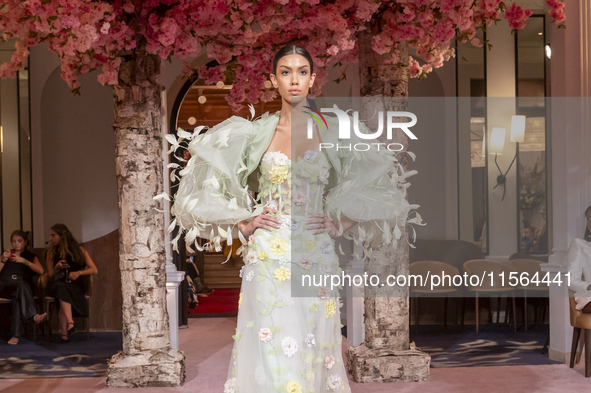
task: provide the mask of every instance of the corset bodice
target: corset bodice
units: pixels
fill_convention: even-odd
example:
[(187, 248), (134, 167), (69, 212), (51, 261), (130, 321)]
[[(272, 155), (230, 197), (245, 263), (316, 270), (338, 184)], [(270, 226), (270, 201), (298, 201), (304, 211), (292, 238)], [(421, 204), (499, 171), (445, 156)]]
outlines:
[(262, 204), (277, 209), (280, 214), (302, 216), (310, 214), (323, 212), (323, 195), (325, 186), (328, 182), (329, 175), (331, 166), (324, 154), (310, 150), (307, 150), (303, 157), (298, 157), (293, 163), (282, 151), (264, 153), (260, 166), (259, 181), (259, 191)]

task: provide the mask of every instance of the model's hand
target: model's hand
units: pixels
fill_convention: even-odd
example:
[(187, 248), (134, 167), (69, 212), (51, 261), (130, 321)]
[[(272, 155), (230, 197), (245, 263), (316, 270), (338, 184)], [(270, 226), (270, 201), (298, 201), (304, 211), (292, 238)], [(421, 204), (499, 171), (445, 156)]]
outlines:
[(278, 211), (272, 208), (268, 208), (264, 208), (263, 212), (248, 222), (244, 222), (244, 221), (239, 224), (239, 229), (244, 236), (249, 236), (253, 234), (257, 228), (262, 228), (270, 232), (272, 228), (280, 228), (280, 221), (276, 218), (267, 214), (270, 213), (275, 213)]
[(338, 237), (339, 231), (338, 229), (326, 214), (320, 213), (314, 213), (309, 215), (308, 216), (309, 220), (305, 222), (307, 230), (313, 230), (315, 235), (327, 232), (332, 239)]
[(9, 259), (11, 255), (10, 250), (5, 250), (3, 254), (2, 255), (2, 262), (7, 262)]
[(73, 281), (79, 278), (81, 274), (80, 273), (79, 271), (74, 271), (76, 272), (70, 272), (69, 275), (69, 279)]

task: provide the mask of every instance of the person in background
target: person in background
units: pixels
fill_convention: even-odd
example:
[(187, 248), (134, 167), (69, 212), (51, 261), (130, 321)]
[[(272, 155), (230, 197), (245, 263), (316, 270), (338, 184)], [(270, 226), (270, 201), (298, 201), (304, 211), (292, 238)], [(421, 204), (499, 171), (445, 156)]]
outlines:
[(67, 227), (63, 224), (55, 224), (50, 231), (51, 245), (48, 249), (46, 255), (48, 274), (50, 278), (49, 294), (56, 299), (56, 304), (59, 309), (59, 314), (61, 334), (61, 342), (69, 342), (69, 335), (75, 331), (73, 316), (88, 317), (88, 306), (85, 296), (84, 281), (79, 277), (98, 273), (97, 269), (89, 254), (75, 239)]
[(46, 318), (46, 313), (42, 314), (37, 314), (33, 294), (33, 289), (34, 285), (33, 280), (35, 274), (43, 274), (44, 270), (37, 257), (32, 252), (27, 249), (29, 244), (28, 233), (21, 230), (16, 230), (11, 235), (11, 242), (13, 249), (4, 251), (0, 263), (0, 297), (8, 298), (12, 298), (12, 312), (11, 329), (12, 337), (7, 343), (11, 345), (16, 345), (24, 332), (24, 323), (32, 317), (36, 324), (42, 323)]

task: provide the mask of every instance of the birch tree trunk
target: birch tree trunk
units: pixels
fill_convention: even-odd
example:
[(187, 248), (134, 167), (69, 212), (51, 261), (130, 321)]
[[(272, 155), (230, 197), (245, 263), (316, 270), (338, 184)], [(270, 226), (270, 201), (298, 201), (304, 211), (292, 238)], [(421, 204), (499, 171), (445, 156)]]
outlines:
[(162, 140), (160, 119), (162, 86), (157, 82), (160, 71), (160, 59), (140, 49), (136, 54), (124, 57), (119, 71), (119, 85), (114, 88), (116, 152), (116, 164), (119, 204), (120, 228), (119, 257), (123, 299), (123, 349), (109, 361), (107, 385), (112, 387), (178, 386), (184, 382), (184, 354), (170, 347), (168, 315), (166, 304), (166, 279), (164, 239), (164, 215), (155, 209), (163, 210), (162, 200), (156, 201), (152, 198), (162, 192), (163, 186)]
[[(347, 354), (348, 369), (356, 382), (370, 382), (417, 381), (428, 380), (430, 357), (425, 353), (409, 350), (409, 288), (404, 286), (366, 286), (364, 304), (365, 342), (357, 347), (351, 347)], [(373, 119), (365, 123), (373, 130), (378, 129), (378, 117), (374, 111), (406, 111), (408, 104), (408, 67), (399, 68), (391, 64), (384, 64), (382, 56), (378, 55), (371, 47), (372, 29), (359, 32), (358, 40), (359, 49), (360, 89), (363, 100), (360, 117), (366, 119)], [(365, 263), (365, 270), (369, 276), (378, 275), (381, 283), (385, 283), (389, 275), (408, 275), (409, 265), (409, 253), (405, 228), (401, 226), (402, 236), (396, 246), (388, 245), (380, 245)], [(408, 148), (408, 137), (400, 129), (393, 133), (393, 139), (388, 141), (384, 132), (379, 142), (390, 143), (401, 143)], [(400, 46), (400, 61), (408, 65), (408, 50), (405, 44)], [(406, 171), (408, 155), (400, 154), (399, 158)], [(407, 118), (400, 118), (399, 122), (408, 122)], [(374, 24), (373, 29), (378, 29)]]

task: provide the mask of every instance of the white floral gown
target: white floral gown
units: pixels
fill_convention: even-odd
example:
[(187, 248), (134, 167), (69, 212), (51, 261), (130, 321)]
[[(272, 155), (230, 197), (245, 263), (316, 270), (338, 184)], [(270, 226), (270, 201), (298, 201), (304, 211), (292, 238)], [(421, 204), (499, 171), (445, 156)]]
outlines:
[(302, 274), (340, 273), (333, 241), (327, 233), (313, 235), (314, 231), (305, 228), (306, 215), (323, 212), (323, 195), (331, 166), (324, 153), (309, 151), (292, 162), (281, 152), (266, 152), (259, 167), (259, 194), (262, 204), (277, 208), (282, 227), (271, 231), (259, 228), (248, 239), (248, 246), (243, 252), (246, 265), (241, 273), (242, 279), (237, 325), (228, 377), (224, 387), (224, 393), (260, 393), (283, 392), (293, 393), (322, 392), (350, 392), (342, 356), (342, 341), (338, 291), (321, 286), (307, 288), (308, 297), (302, 297), (301, 287), (297, 290), (299, 297), (292, 293), (292, 280), (300, 280)]

